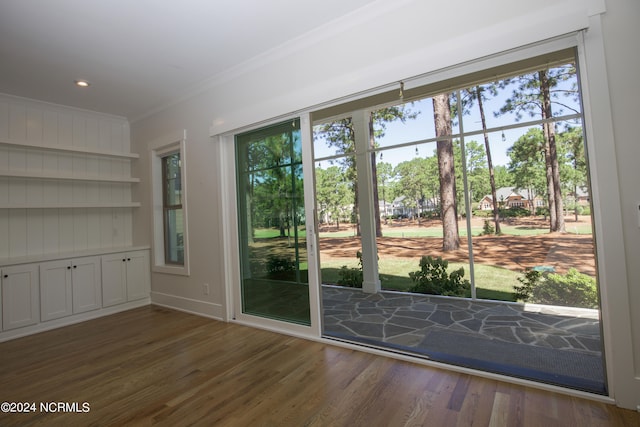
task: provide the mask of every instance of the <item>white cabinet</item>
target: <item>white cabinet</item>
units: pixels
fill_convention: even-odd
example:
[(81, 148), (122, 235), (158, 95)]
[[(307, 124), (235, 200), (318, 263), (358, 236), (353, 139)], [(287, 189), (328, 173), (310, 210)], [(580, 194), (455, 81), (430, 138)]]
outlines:
[(103, 306), (105, 307), (149, 297), (150, 287), (150, 277), (149, 254), (147, 250), (124, 253), (106, 255), (102, 256), (102, 288)]
[(100, 283), (101, 279), (100, 261), (100, 257), (86, 257), (72, 260), (72, 263), (73, 313), (76, 314), (98, 309), (102, 307), (102, 296)]
[(16, 266), (3, 267), (1, 273), (2, 297), (2, 322), (3, 330), (9, 330), (25, 326), (37, 324), (40, 320), (39, 311), (39, 285), (38, 264), (25, 264)]
[(139, 251), (135, 252), (127, 253), (126, 284), (127, 282), (127, 300), (131, 301), (149, 297), (150, 291), (150, 272), (149, 251)]
[(101, 256), (102, 270), (102, 299), (103, 307), (111, 306), (123, 303), (127, 301), (126, 275), (126, 254), (110, 254)]
[(148, 247), (129, 247), (106, 251), (100, 250), (69, 253), (62, 257), (42, 255), (28, 259), (0, 260), (0, 341), (6, 338), (30, 334), (127, 309), (141, 306), (148, 303), (150, 291), (150, 260)]
[(51, 320), (71, 315), (73, 313), (72, 300), (71, 265), (69, 260), (59, 260), (40, 264), (40, 295), (41, 303), (40, 308), (42, 321)]
[(100, 267), (100, 257), (85, 257), (76, 259), (52, 261), (40, 264), (41, 320), (46, 321), (101, 308)]

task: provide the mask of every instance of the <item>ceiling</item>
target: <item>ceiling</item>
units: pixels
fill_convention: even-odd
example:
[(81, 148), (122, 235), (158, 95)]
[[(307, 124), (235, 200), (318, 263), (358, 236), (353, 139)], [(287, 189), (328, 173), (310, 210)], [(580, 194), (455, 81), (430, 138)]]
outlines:
[[(67, 0), (0, 0), (0, 92), (126, 117), (134, 121), (198, 88), (206, 81), (261, 54), (370, 3), (375, 0), (111, 0), (107, 1)], [(92, 84), (87, 88), (77, 88), (73, 82), (84, 78)]]

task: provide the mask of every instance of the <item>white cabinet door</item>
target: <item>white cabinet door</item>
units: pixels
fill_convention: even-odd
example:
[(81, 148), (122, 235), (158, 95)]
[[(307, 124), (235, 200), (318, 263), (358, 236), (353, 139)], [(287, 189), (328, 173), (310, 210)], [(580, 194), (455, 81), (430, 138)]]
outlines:
[(123, 303), (127, 301), (126, 272), (126, 254), (109, 254), (101, 257), (102, 281), (102, 303), (103, 307), (111, 306)]
[(71, 260), (72, 267), (71, 272), (72, 276), (73, 300), (73, 314), (81, 313), (101, 308), (102, 302), (102, 296), (100, 284), (101, 276), (100, 261), (100, 257), (87, 257)]
[(72, 298), (71, 271), (71, 262), (68, 260), (57, 260), (40, 264), (40, 301), (41, 321), (46, 321), (68, 316), (73, 314)]
[(127, 300), (130, 301), (149, 297), (150, 291), (150, 276), (149, 251), (134, 251), (126, 254), (126, 272), (127, 294)]
[(27, 264), (2, 268), (1, 284), (2, 286), (2, 306), (3, 330), (9, 330), (38, 323), (40, 319), (39, 312), (39, 273), (37, 264)]

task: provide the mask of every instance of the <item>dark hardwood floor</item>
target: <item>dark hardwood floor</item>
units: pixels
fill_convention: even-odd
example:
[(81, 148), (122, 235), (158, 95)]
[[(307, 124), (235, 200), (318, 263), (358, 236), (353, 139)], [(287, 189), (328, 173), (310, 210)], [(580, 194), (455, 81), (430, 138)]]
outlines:
[[(436, 369), (233, 324), (229, 324), (158, 307), (149, 306), (23, 338), (0, 343), (0, 402), (35, 402), (37, 411), (28, 413), (0, 413), (0, 426), (23, 425), (70, 426), (99, 425), (314, 426), (640, 426), (640, 414), (601, 403), (458, 373)], [(43, 412), (40, 403), (56, 412)], [(59, 407), (56, 402), (68, 403)]]

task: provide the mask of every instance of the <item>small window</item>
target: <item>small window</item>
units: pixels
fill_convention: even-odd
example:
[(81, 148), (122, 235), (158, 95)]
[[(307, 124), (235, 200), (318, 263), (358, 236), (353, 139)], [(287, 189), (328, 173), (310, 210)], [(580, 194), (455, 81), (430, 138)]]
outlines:
[(162, 138), (149, 144), (151, 167), (151, 179), (153, 190), (152, 196), (153, 242), (153, 261), (152, 270), (156, 272), (181, 275), (189, 275), (188, 225), (186, 176), (187, 172), (185, 148), (186, 132), (182, 131)]
[(164, 234), (164, 255), (166, 264), (171, 264), (184, 265), (184, 219), (182, 206), (181, 163), (180, 153), (176, 152), (162, 158), (163, 204)]

